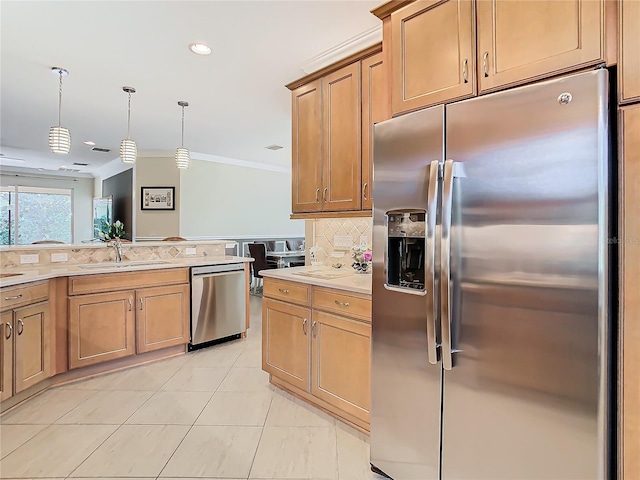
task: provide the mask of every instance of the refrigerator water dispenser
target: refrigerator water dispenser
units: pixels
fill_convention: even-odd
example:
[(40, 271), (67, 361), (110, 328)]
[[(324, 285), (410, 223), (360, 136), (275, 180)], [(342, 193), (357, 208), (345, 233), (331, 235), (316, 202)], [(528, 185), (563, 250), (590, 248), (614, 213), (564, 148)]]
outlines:
[(426, 210), (396, 210), (387, 212), (387, 234), (388, 238), (387, 253), (387, 277), (386, 287), (393, 289), (401, 289), (413, 293), (420, 293), (425, 292), (425, 252), (426, 248), (425, 231)]

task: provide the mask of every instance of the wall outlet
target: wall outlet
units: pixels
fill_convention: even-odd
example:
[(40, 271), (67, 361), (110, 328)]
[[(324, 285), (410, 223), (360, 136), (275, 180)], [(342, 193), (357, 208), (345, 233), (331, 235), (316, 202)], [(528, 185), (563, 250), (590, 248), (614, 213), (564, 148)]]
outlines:
[(52, 263), (59, 262), (67, 262), (68, 260), (68, 254), (66, 253), (54, 253), (49, 257), (51, 257), (51, 261)]
[(368, 244), (368, 237), (365, 235), (361, 235), (360, 238), (360, 245), (363, 246), (367, 246)]
[(37, 254), (31, 254), (27, 255), (20, 255), (20, 263), (23, 264), (37, 264), (39, 261), (39, 255)]
[(196, 247), (186, 247), (185, 250), (185, 255), (190, 255), (194, 256), (197, 254), (197, 250)]
[(353, 244), (353, 236), (349, 235), (336, 235), (335, 234), (333, 244), (334, 242), (334, 247), (338, 249), (348, 249), (352, 248)]

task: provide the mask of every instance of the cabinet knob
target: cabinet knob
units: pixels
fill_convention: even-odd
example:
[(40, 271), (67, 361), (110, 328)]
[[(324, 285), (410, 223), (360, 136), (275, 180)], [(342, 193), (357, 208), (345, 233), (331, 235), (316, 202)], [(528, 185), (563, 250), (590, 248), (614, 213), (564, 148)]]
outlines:
[(143, 298), (138, 299), (140, 300), (140, 310), (143, 310)]
[(289, 289), (285, 289), (279, 288), (278, 290), (282, 293), (286, 294), (290, 293), (290, 290)]
[(129, 307), (129, 309), (127, 310), (132, 311), (132, 300), (130, 299), (128, 299)]
[(5, 324), (7, 328), (5, 339), (6, 338), (7, 340), (11, 338), (12, 334), (13, 327), (12, 327), (11, 323), (6, 322), (8, 323)]
[(463, 64), (463, 68), (462, 72), (463, 78), (464, 83), (468, 83), (468, 75), (467, 71), (468, 63), (468, 59), (464, 59)]
[(16, 300), (22, 298), (22, 294), (21, 294), (13, 296), (5, 297), (5, 301), (14, 300)]
[(315, 327), (316, 327), (316, 321), (313, 321), (312, 324), (312, 334), (313, 338), (317, 338)]
[(326, 202), (326, 196), (328, 189), (329, 188), (324, 188), (323, 191), (323, 196), (322, 194), (323, 202)]
[(307, 330), (306, 328), (307, 320), (305, 317), (303, 320), (302, 327), (304, 335), (307, 335)]
[(350, 305), (350, 303), (348, 302), (343, 302), (336, 300), (335, 299), (335, 304), (339, 306), (349, 307)]
[(24, 324), (22, 320), (23, 319), (18, 319), (18, 328), (17, 332), (19, 336), (20, 335), (23, 333), (24, 329)]
[(362, 195), (364, 200), (367, 200), (367, 196), (366, 191), (367, 191), (368, 183), (365, 182), (363, 185), (362, 190)]
[(316, 203), (319, 203), (320, 202), (319, 197), (320, 189), (318, 189), (320, 188), (316, 189)]

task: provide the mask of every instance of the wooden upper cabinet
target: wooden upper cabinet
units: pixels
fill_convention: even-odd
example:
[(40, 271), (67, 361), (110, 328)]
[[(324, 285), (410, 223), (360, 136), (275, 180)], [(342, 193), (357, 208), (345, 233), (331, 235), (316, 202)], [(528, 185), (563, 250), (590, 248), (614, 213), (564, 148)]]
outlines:
[(50, 376), (51, 357), (50, 350), (51, 346), (49, 308), (48, 302), (42, 303), (14, 310), (15, 360), (14, 378), (16, 394), (44, 380)]
[(135, 322), (134, 291), (129, 291), (79, 296), (69, 298), (69, 368), (71, 369), (103, 362), (135, 354)]
[(360, 63), (356, 62), (326, 76), (323, 80), (324, 152), (323, 185), (322, 198), (324, 211), (360, 210), (361, 148)]
[(13, 311), (8, 311), (0, 315), (0, 335), (1, 333), (0, 342), (0, 401), (3, 401), (11, 397), (13, 393), (13, 344), (14, 340), (13, 331)]
[(479, 90), (483, 92), (494, 90), (507, 85), (520, 83), (600, 62), (604, 59), (604, 2), (596, 0), (482, 0), (477, 2), (478, 60)]
[(136, 291), (137, 318), (136, 322), (137, 330), (137, 353), (146, 352), (172, 346), (185, 344), (189, 342), (189, 285), (178, 285), (173, 286), (143, 289)]
[(321, 78), (292, 91), (292, 209), (293, 213), (300, 212), (321, 211), (322, 207), (321, 195), (322, 191), (323, 140), (322, 123), (322, 95)]
[(471, 0), (425, 0), (412, 3), (391, 14), (392, 82), (392, 111), (394, 115), (431, 105), (473, 96), (475, 92), (475, 50), (474, 5)]
[(619, 5), (619, 34), (620, 38), (619, 63), (619, 87), (620, 103), (627, 103), (640, 101), (640, 1), (636, 0), (620, 0)]
[(366, 210), (372, 209), (373, 181), (373, 128), (375, 123), (385, 120), (386, 86), (384, 82), (383, 57), (381, 52), (362, 60), (361, 67), (362, 125), (361, 123), (362, 136), (361, 185), (361, 209)]

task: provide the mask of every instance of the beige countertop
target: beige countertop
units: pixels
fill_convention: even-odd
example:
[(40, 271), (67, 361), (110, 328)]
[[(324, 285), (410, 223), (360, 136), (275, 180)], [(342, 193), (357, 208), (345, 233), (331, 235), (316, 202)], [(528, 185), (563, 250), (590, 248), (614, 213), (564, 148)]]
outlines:
[[(71, 265), (63, 263), (28, 267), (24, 266), (12, 268), (3, 268), (1, 274), (18, 273), (19, 275), (4, 277), (0, 278), (0, 287), (6, 287), (31, 282), (59, 277), (137, 271), (165, 269), (170, 268), (180, 268), (207, 265), (216, 265), (253, 262), (253, 258), (230, 256), (203, 256), (190, 258), (162, 259), (154, 259), (134, 261), (124, 261), (120, 263), (112, 262), (107, 262), (80, 265), (76, 264)], [(157, 263), (146, 263), (148, 262), (159, 262)], [(103, 268), (97, 266), (102, 264)], [(87, 265), (92, 266), (86, 269)]]
[(320, 286), (353, 292), (362, 294), (371, 295), (372, 274), (357, 274), (349, 267), (338, 269), (334, 269), (330, 267), (317, 267), (306, 266), (302, 267), (285, 268), (262, 270), (260, 274), (265, 277)]

